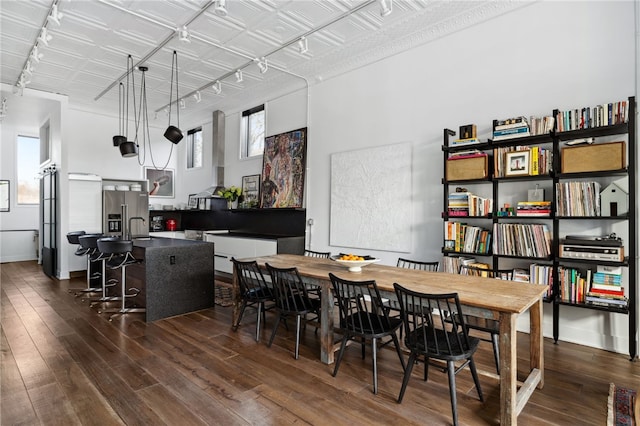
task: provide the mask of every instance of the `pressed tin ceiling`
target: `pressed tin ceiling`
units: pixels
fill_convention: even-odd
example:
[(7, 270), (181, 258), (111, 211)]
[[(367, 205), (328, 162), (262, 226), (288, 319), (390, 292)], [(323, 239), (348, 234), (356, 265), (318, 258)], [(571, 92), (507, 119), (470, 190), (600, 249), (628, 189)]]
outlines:
[[(67, 95), (72, 107), (112, 114), (118, 111), (118, 81), (126, 75), (127, 55), (132, 55), (135, 64), (149, 66), (146, 78), (149, 113), (157, 112), (161, 118), (169, 101), (172, 52), (178, 51), (180, 95), (186, 106), (180, 113), (187, 121), (190, 114), (220, 110), (228, 112), (248, 107), (247, 103), (265, 101), (336, 76), (447, 35), (530, 3), (514, 1), (394, 0), (392, 14), (381, 17), (379, 0), (227, 0), (227, 17), (214, 13), (214, 1), (201, 0), (0, 0), (0, 55), (2, 83), (16, 87), (36, 41), (42, 57), (39, 62), (31, 61), (33, 70), (26, 88)], [(54, 4), (62, 15), (59, 26), (48, 18)], [(186, 24), (191, 42), (180, 41), (179, 31)], [(261, 73), (254, 59), (267, 59), (268, 71)], [(44, 25), (51, 38), (46, 45), (38, 39)], [(306, 35), (308, 51), (300, 54), (298, 40)], [(211, 86), (220, 79), (222, 91), (217, 95)], [(235, 72), (242, 69), (243, 82), (237, 82)], [(136, 84), (140, 82), (140, 73), (135, 72)], [(199, 91), (200, 102), (194, 96)]]

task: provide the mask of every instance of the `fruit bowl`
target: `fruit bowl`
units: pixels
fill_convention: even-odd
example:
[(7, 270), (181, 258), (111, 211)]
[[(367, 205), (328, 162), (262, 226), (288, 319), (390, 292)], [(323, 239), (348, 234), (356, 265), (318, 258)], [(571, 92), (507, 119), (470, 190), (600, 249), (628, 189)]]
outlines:
[(336, 262), (342, 266), (347, 267), (349, 272), (361, 272), (362, 268), (370, 264), (380, 261), (381, 260), (370, 256), (362, 256), (365, 260), (340, 260), (341, 255), (331, 256), (331, 260)]

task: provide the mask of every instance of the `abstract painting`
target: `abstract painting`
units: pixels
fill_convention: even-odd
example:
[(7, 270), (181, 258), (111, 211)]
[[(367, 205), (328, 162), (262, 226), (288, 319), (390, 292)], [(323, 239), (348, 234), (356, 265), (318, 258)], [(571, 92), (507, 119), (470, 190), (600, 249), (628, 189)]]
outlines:
[(260, 195), (260, 208), (297, 208), (302, 207), (305, 171), (307, 127), (296, 130), (272, 136), (265, 138), (262, 172), (262, 181)]

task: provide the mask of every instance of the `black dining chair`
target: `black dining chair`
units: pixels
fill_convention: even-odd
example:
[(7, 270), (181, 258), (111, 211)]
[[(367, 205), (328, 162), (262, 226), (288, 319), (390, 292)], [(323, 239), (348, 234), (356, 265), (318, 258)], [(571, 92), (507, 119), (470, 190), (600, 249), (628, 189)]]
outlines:
[[(331, 256), (331, 252), (322, 252), (309, 250), (305, 249), (303, 255), (307, 257), (320, 258), (325, 259), (329, 259)], [(318, 298), (320, 298), (321, 292), (321, 287), (317, 285), (313, 284), (306, 284), (308, 292)]]
[[(481, 340), (490, 342), (493, 348), (494, 358), (497, 374), (500, 374), (499, 351), (499, 320), (476, 317), (467, 314), (464, 318), (467, 328), (480, 331), (489, 335), (489, 338), (481, 338)], [(459, 272), (462, 275), (466, 275), (508, 280), (513, 280), (513, 269), (487, 269), (480, 267), (469, 265), (461, 265)]]
[(339, 310), (339, 329), (343, 336), (339, 352), (335, 364), (333, 375), (335, 377), (341, 364), (348, 341), (356, 339), (362, 343), (362, 358), (365, 358), (365, 341), (370, 340), (372, 344), (373, 386), (373, 393), (377, 394), (378, 387), (377, 378), (377, 341), (389, 336), (394, 344), (403, 369), (406, 368), (396, 332), (402, 325), (401, 319), (389, 317), (387, 310), (383, 306), (381, 297), (375, 281), (371, 280), (361, 281), (353, 281), (342, 279), (329, 272), (334, 294)]
[(305, 249), (303, 255), (309, 257), (322, 258), (326, 258), (326, 259), (330, 258), (331, 254), (331, 252), (323, 252), (308, 250)]
[(316, 321), (320, 317), (320, 300), (316, 298), (310, 298), (307, 289), (302, 280), (296, 267), (284, 268), (275, 267), (267, 263), (266, 266), (269, 272), (274, 291), (275, 299), (275, 308), (278, 313), (278, 317), (274, 326), (268, 347), (271, 347), (281, 321), (286, 323), (287, 318), (296, 317), (295, 347), (294, 354), (295, 359), (299, 359), (299, 348), (301, 321), (307, 321), (307, 315), (311, 313), (316, 315)]
[[(479, 345), (479, 339), (469, 336), (457, 293), (439, 294), (427, 294), (413, 291), (394, 282), (394, 287), (401, 310), (401, 315), (405, 332), (405, 345), (410, 351), (409, 359), (405, 370), (401, 389), (397, 401), (401, 403), (409, 381), (415, 361), (420, 357), (424, 357), (424, 381), (428, 380), (428, 368), (433, 359), (445, 361), (447, 366), (453, 421), (454, 426), (458, 424), (455, 375), (465, 367), (469, 366), (480, 401), (484, 400), (473, 357)], [(455, 365), (461, 361), (460, 366)]]
[(439, 261), (431, 261), (427, 262), (421, 261), (411, 260), (403, 258), (398, 258), (396, 266), (402, 268), (437, 272), (439, 269)]
[(256, 335), (255, 340), (259, 342), (261, 319), (266, 323), (266, 310), (271, 309), (275, 306), (275, 299), (273, 290), (267, 283), (256, 261), (239, 261), (232, 257), (231, 260), (233, 264), (234, 273), (238, 280), (241, 303), (240, 311), (236, 322), (233, 326), (234, 331), (237, 329), (243, 318), (246, 307), (254, 307), (257, 311)]

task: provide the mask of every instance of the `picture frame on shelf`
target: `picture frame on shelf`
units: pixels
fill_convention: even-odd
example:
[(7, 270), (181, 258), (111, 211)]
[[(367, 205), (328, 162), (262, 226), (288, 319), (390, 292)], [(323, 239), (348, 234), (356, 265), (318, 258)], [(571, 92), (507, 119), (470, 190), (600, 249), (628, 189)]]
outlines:
[(445, 240), (444, 243), (444, 250), (447, 251), (454, 251), (455, 249), (455, 240)]
[(509, 177), (514, 176), (525, 176), (530, 174), (529, 166), (530, 162), (530, 150), (523, 150), (521, 151), (509, 152), (505, 154), (505, 176)]
[(174, 169), (168, 169), (160, 170), (150, 167), (145, 167), (145, 177), (148, 181), (149, 193), (149, 197), (155, 197), (174, 198)]
[(244, 208), (254, 208), (259, 206), (260, 198), (260, 189), (261, 177), (260, 173), (255, 175), (242, 176), (242, 190), (243, 204)]
[(207, 199), (205, 198), (199, 198), (198, 201), (198, 209), (201, 210), (206, 210), (207, 206)]
[(187, 204), (188, 209), (197, 209), (198, 207), (198, 199), (196, 196), (196, 194), (189, 194), (188, 201), (188, 206)]

